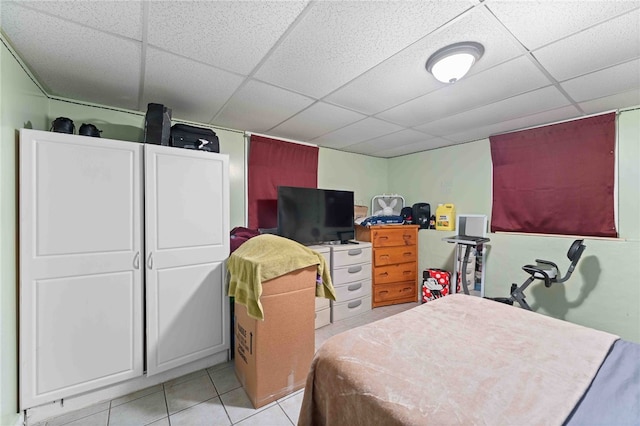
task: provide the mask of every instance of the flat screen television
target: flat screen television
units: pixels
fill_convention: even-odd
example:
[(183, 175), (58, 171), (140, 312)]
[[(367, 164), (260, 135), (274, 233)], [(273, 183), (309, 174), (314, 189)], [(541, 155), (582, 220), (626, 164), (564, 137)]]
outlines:
[(345, 243), (355, 238), (354, 223), (354, 193), (349, 191), (280, 186), (278, 190), (277, 211), (278, 235), (291, 239), (306, 245), (330, 242), (338, 242)]

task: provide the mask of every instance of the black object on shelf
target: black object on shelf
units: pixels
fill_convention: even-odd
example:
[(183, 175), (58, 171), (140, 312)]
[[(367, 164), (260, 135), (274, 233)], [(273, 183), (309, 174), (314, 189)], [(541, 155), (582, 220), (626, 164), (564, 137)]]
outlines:
[(52, 126), (50, 131), (61, 133), (73, 134), (75, 128), (74, 124), (72, 120), (66, 117), (58, 117), (52, 122)]
[(176, 124), (171, 127), (170, 145), (176, 147), (199, 150), (220, 153), (219, 140), (215, 132), (211, 129), (192, 126), (184, 124)]
[(93, 137), (100, 137), (100, 133), (103, 132), (95, 126), (96, 125), (83, 123), (80, 127), (78, 133), (80, 135), (88, 136)]
[(145, 118), (144, 139), (145, 143), (169, 146), (170, 141), (171, 125), (171, 109), (168, 108), (161, 104), (149, 103)]
[(430, 207), (430, 203), (417, 203), (412, 205), (412, 223), (419, 225), (421, 229), (429, 229), (429, 222), (431, 214)]

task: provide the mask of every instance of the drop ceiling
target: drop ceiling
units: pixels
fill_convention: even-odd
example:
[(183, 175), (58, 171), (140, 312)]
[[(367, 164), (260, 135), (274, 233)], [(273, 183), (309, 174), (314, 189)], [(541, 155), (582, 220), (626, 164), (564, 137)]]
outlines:
[[(175, 118), (310, 143), (343, 151), (388, 158), (486, 138), (490, 135), (640, 105), (640, 1), (516, 1), (512, 0), (398, 1), (0, 1), (0, 11), (3, 36), (49, 95), (144, 112), (150, 102), (167, 105)], [(465, 77), (451, 86), (439, 82), (425, 70), (425, 61), (436, 50), (461, 40), (483, 43), (486, 52)]]

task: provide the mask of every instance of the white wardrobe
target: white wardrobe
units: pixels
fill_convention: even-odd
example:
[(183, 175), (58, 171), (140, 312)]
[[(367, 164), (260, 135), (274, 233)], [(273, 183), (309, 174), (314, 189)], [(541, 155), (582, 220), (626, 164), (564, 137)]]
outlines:
[(227, 155), (161, 146), (23, 129), (20, 133), (19, 243), (20, 311), (20, 405), (22, 410), (145, 375), (150, 376), (229, 349), (228, 301), (224, 286), (224, 263), (229, 253), (229, 163)]

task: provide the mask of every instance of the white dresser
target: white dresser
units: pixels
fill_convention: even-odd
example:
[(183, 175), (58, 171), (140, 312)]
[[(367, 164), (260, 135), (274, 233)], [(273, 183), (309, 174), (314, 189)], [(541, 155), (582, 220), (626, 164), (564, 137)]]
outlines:
[[(325, 326), (331, 323), (330, 300), (322, 297), (316, 297), (315, 302), (315, 329)], [(316, 245), (307, 247), (323, 255), (327, 263), (327, 267), (331, 270), (331, 248), (327, 245)]]
[(336, 302), (331, 301), (331, 322), (339, 321), (371, 310), (371, 258), (372, 254), (371, 243), (367, 242), (359, 242), (359, 244), (331, 245), (331, 267), (333, 284), (336, 292)]

